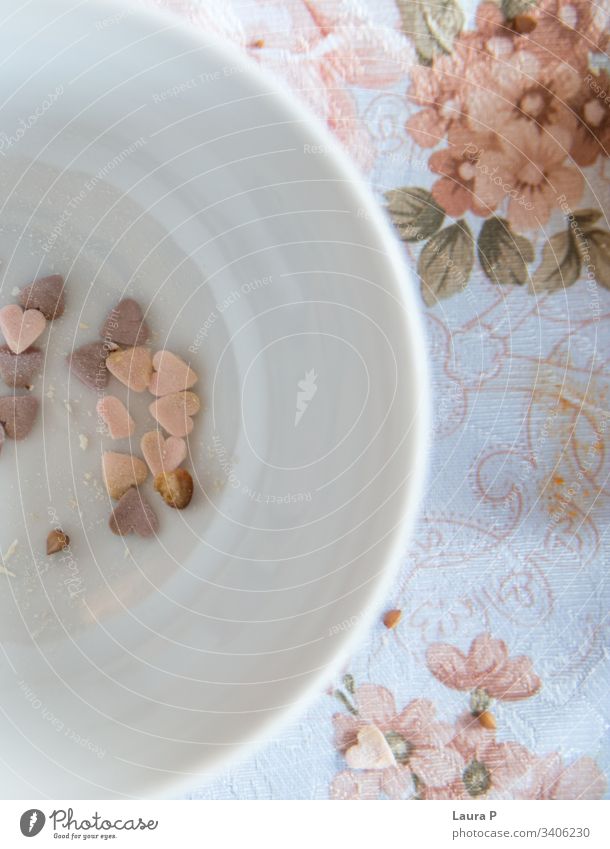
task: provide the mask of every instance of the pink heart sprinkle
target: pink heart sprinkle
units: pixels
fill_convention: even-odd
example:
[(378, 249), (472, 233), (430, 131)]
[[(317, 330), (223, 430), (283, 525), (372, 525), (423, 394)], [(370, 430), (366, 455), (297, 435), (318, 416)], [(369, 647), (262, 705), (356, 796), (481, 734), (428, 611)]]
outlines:
[(198, 375), (178, 356), (167, 350), (161, 350), (154, 355), (152, 363), (155, 370), (150, 380), (149, 388), (151, 393), (156, 396), (163, 396), (189, 389), (198, 381)]
[(114, 396), (109, 395), (102, 398), (97, 402), (96, 409), (98, 414), (107, 426), (112, 439), (121, 439), (132, 435), (135, 431), (136, 427), (135, 422), (121, 401)]
[(159, 398), (149, 406), (150, 413), (167, 432), (173, 436), (184, 437), (191, 433), (194, 423), (191, 417), (200, 410), (200, 400), (195, 393), (187, 391), (174, 393)]
[(44, 331), (46, 326), (46, 319), (42, 313), (34, 309), (23, 310), (19, 305), (11, 304), (0, 309), (0, 328), (10, 349), (16, 354), (20, 354), (33, 344)]

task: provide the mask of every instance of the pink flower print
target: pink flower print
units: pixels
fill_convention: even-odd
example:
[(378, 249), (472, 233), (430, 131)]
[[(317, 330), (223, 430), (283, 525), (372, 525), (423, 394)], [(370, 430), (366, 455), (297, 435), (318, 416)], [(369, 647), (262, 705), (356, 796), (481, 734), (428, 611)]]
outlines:
[(459, 124), (463, 119), (469, 80), (477, 76), (478, 69), (483, 67), (483, 63), (477, 60), (476, 54), (471, 56), (469, 50), (456, 48), (456, 52), (449, 56), (441, 56), (430, 67), (419, 65), (413, 68), (408, 96), (412, 103), (423, 107), (407, 120), (406, 130), (420, 147), (434, 147), (442, 140), (452, 127)]
[(579, 204), (584, 186), (584, 175), (566, 158), (567, 152), (562, 140), (550, 132), (541, 134), (533, 127), (525, 125), (500, 145), (487, 149), (479, 155), (478, 166), (481, 173), (489, 179), (477, 181), (477, 189), (480, 202), (492, 206), (502, 195), (508, 201), (506, 216), (514, 230), (520, 232), (534, 230), (547, 224), (553, 211), (557, 209), (557, 196), (565, 195), (563, 199), (571, 208)]
[(430, 646), (427, 652), (427, 663), (432, 674), (449, 688), (465, 691), (483, 691), (490, 698), (506, 701), (512, 701), (528, 698), (537, 693), (541, 685), (540, 679), (535, 675), (531, 660), (524, 655), (510, 658), (506, 644), (502, 640), (492, 638), (489, 633), (482, 633), (474, 639), (467, 654), (448, 644), (437, 643)]
[[(462, 772), (463, 764), (460, 754), (449, 744), (454, 734), (452, 726), (437, 721), (433, 704), (425, 699), (412, 700), (399, 714), (392, 695), (386, 688), (364, 684), (355, 691), (356, 715), (337, 714), (333, 718), (336, 746), (344, 755), (348, 764), (356, 765), (354, 769), (345, 771), (335, 778), (331, 792), (337, 798), (371, 798), (370, 793), (376, 798), (383, 794), (391, 798), (409, 798), (423, 786), (443, 786), (457, 779)], [(374, 740), (374, 735), (367, 730), (372, 727), (382, 735), (387, 747), (365, 745)]]
[[(527, 748), (516, 742), (497, 742), (494, 733), (481, 728), (476, 718), (469, 714), (465, 714), (456, 722), (456, 732), (453, 744), (462, 756), (466, 765), (462, 774), (459, 795), (451, 798), (471, 799), (476, 798), (500, 799), (523, 798), (522, 791), (524, 783), (531, 774), (536, 758)], [(455, 783), (451, 791), (457, 792)]]
[(486, 69), (486, 77), (480, 86), (469, 88), (465, 94), (465, 110), (468, 116), (468, 122), (474, 131), (495, 130), (501, 138), (508, 134), (518, 137), (524, 127), (535, 128), (541, 134), (550, 129), (567, 150), (577, 123), (569, 102), (580, 91), (581, 75), (568, 66), (557, 62), (544, 64), (532, 53), (521, 50), (504, 62), (495, 62)]
[(572, 141), (570, 152), (576, 163), (582, 167), (593, 164), (598, 156), (610, 156), (610, 75), (605, 71), (601, 71), (598, 75), (588, 74), (584, 78), (581, 92), (573, 104), (579, 120)]
[(429, 165), (431, 171), (442, 176), (433, 185), (431, 192), (437, 203), (452, 217), (459, 218), (470, 210), (475, 214), (484, 217), (491, 215), (496, 206), (504, 199), (503, 193), (497, 190), (493, 196), (487, 190), (482, 201), (481, 189), (486, 190), (488, 179), (479, 167), (479, 161), (482, 153), (494, 144), (494, 137), (479, 135), (458, 126), (449, 132), (448, 147), (435, 152), (430, 156)]
[(594, 800), (603, 798), (607, 788), (607, 782), (605, 777), (594, 760), (586, 756), (578, 759), (566, 767), (558, 753), (554, 753), (538, 759), (531, 772), (530, 780), (524, 790), (522, 798), (533, 799), (556, 800), (587, 799)]

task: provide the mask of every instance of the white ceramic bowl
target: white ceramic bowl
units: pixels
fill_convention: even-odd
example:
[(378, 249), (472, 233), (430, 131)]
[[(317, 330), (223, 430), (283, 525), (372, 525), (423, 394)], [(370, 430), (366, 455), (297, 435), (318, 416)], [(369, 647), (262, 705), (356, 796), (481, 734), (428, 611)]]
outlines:
[[(269, 78), (228, 50), (162, 15), (127, 12), (123, 3), (71, 0), (35, 0), (17, 7), (12, 0), (0, 0), (1, 111), (0, 166), (2, 305), (14, 300), (13, 289), (41, 274), (60, 272), (67, 278), (68, 310), (47, 332), (45, 370), (32, 391), (43, 404), (34, 432), (25, 442), (4, 444), (2, 474), (0, 541), (8, 574), (0, 575), (1, 705), (2, 715), (0, 797), (92, 798), (174, 794), (248, 747), (317, 692), (378, 607), (399, 561), (422, 486), (427, 416), (425, 355), (414, 289), (389, 230), (354, 170), (324, 130)], [(111, 446), (96, 432), (95, 395), (68, 375), (63, 356), (74, 347), (95, 339), (104, 314), (127, 292), (142, 302), (155, 333), (153, 343), (189, 357), (202, 376), (197, 387), (206, 403), (191, 438), (188, 465), (196, 473), (198, 493), (188, 511), (169, 511), (147, 483), (144, 489), (161, 518), (159, 539), (114, 538), (106, 525), (112, 505), (100, 484), (101, 447), (130, 451), (128, 441)], [(58, 523), (72, 537), (69, 556), (46, 558), (46, 533)], [(144, 398), (132, 396), (133, 410), (140, 434), (152, 426)], [(116, 381), (111, 391), (126, 397)]]

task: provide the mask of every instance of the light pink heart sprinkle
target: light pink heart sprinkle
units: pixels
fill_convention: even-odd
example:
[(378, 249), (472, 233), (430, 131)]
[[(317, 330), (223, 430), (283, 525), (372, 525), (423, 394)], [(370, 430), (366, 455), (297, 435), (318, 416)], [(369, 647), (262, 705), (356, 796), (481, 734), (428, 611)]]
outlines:
[(34, 309), (23, 310), (19, 305), (11, 304), (0, 309), (0, 328), (10, 349), (16, 354), (20, 354), (33, 344), (44, 331), (46, 326), (46, 319), (42, 313)]
[(149, 406), (150, 413), (167, 432), (173, 436), (184, 437), (191, 433), (194, 423), (191, 417), (200, 410), (200, 398), (193, 392), (187, 391), (170, 394), (159, 398)]
[(150, 380), (149, 388), (151, 393), (156, 396), (163, 396), (189, 389), (198, 381), (198, 376), (185, 361), (166, 349), (156, 352), (153, 358), (153, 367), (155, 371)]
[(363, 727), (358, 731), (356, 744), (347, 749), (345, 753), (345, 761), (351, 769), (383, 769), (394, 766), (396, 762), (391, 749), (383, 733), (375, 725), (368, 725)]
[(149, 350), (143, 347), (137, 347), (124, 350), (120, 350), (110, 354), (106, 361), (106, 366), (112, 375), (134, 392), (142, 392), (147, 389), (151, 378), (153, 368), (151, 355)]
[(140, 443), (142, 452), (154, 478), (163, 471), (170, 472), (178, 468), (185, 459), (187, 454), (187, 445), (183, 439), (172, 436), (165, 439), (159, 431), (150, 431), (143, 435)]
[(143, 460), (132, 455), (113, 452), (105, 452), (102, 457), (102, 467), (104, 482), (110, 496), (114, 499), (120, 499), (129, 488), (133, 486), (138, 487), (145, 481), (148, 475), (148, 469)]
[(96, 409), (98, 414), (107, 426), (112, 439), (121, 439), (132, 435), (135, 431), (136, 427), (135, 422), (121, 401), (114, 396), (109, 395), (103, 397), (97, 402)]

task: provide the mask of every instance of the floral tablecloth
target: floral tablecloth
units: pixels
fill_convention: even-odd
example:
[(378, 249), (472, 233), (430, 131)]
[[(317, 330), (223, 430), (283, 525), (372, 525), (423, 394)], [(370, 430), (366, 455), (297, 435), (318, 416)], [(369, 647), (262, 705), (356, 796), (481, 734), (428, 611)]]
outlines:
[(428, 494), (415, 536), (387, 606), (403, 613), (393, 629), (379, 622), (343, 673), (301, 719), (247, 761), (191, 791), (190, 798), (602, 798), (609, 773), (609, 592), (605, 574), (610, 548), (609, 372), (610, 258), (610, 125), (609, 0), (500, 0), (480, 3), (454, 0), (156, 0), (200, 27), (228, 38), (282, 78), (326, 122), (359, 165), (398, 230), (425, 305), (435, 398), (434, 439)]

